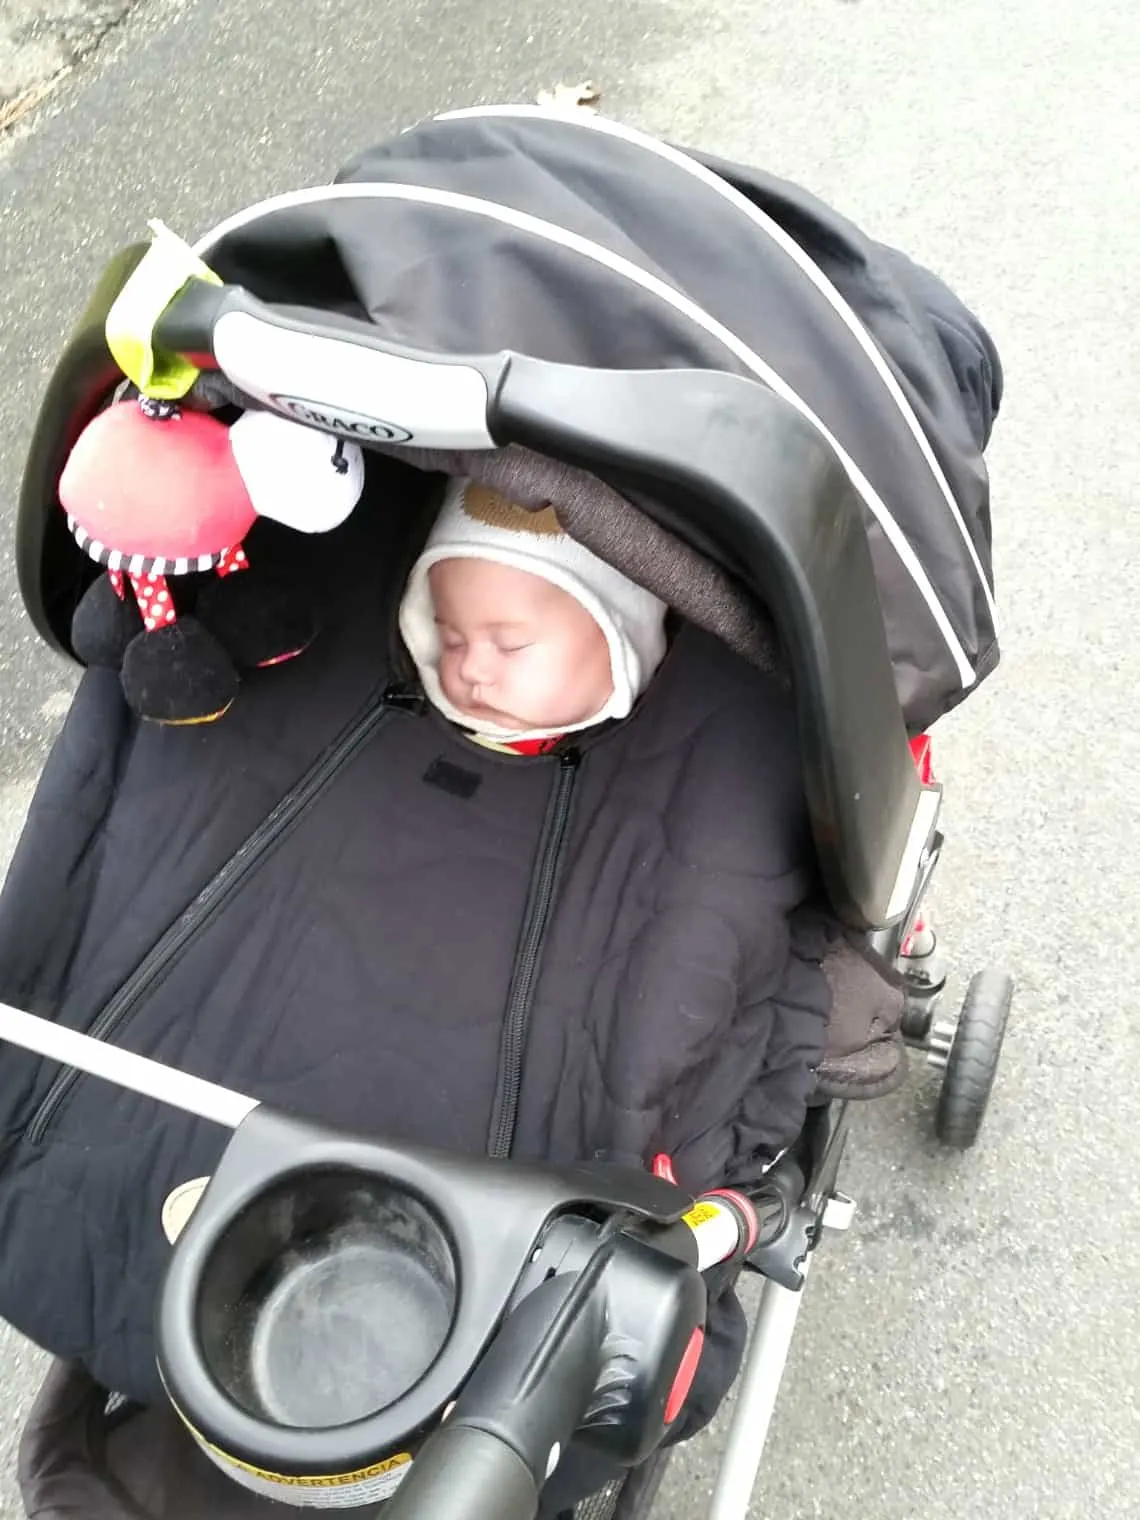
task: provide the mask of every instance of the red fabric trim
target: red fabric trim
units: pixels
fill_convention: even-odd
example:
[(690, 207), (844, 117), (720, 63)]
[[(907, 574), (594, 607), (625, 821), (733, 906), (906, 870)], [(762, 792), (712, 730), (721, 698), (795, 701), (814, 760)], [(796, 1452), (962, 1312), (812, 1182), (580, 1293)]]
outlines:
[(654, 1158), (651, 1169), (654, 1177), (677, 1186), (677, 1180), (674, 1173), (670, 1156), (664, 1153), (659, 1153)]
[(701, 1195), (704, 1197), (723, 1197), (734, 1203), (741, 1211), (748, 1222), (749, 1234), (743, 1254), (748, 1256), (754, 1248), (758, 1237), (759, 1227), (757, 1212), (751, 1202), (744, 1194), (732, 1189), (714, 1189)]
[(925, 786), (934, 782), (934, 777), (932, 759), (932, 742), (929, 735), (922, 734), (910, 740), (910, 747), (913, 759), (921, 781)]
[(504, 748), (523, 756), (540, 756), (551, 752), (561, 742), (561, 735), (550, 738), (518, 741), (505, 743)]
[(703, 1328), (698, 1327), (693, 1330), (684, 1352), (667, 1399), (663, 1418), (666, 1425), (672, 1424), (680, 1413), (692, 1387), (702, 1355), (705, 1337)]

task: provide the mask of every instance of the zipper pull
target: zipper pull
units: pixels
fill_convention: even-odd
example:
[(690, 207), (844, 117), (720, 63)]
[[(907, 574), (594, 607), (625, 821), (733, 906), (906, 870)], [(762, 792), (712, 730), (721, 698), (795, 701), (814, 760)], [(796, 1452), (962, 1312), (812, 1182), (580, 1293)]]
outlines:
[(381, 700), (382, 706), (406, 712), (413, 716), (422, 716), (427, 707), (427, 699), (421, 687), (415, 682), (393, 683), (385, 690)]

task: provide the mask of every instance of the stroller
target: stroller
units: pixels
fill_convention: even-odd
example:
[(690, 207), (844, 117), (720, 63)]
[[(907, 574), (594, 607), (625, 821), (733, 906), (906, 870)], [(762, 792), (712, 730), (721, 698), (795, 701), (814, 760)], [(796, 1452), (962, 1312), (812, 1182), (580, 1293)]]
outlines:
[[(957, 1149), (975, 1142), (996, 1072), (1013, 989), (1004, 974), (976, 976), (956, 1018), (936, 1016), (946, 973), (923, 904), (943, 844), (928, 730), (997, 665), (984, 449), (1000, 399), (1000, 366), (986, 332), (931, 274), (867, 238), (797, 187), (592, 117), (490, 107), (441, 117), (360, 156), (330, 186), (283, 195), (229, 219), (196, 246), (220, 282), (185, 278), (157, 305), (152, 348), (197, 375), (182, 393), (204, 407), (264, 407), (416, 469), (476, 475), (508, 450), (563, 462), (608, 486), (607, 511), (565, 520), (566, 530), (752, 663), (778, 663), (793, 691), (813, 843), (840, 936), (831, 1037), (805, 1127), (752, 1193), (686, 1198), (667, 1175), (614, 1178), (543, 1167), (506, 1169), (336, 1136), (103, 1045), (108, 1021), (81, 1036), (7, 1009), (0, 1036), (234, 1127), (236, 1136), (174, 1252), (159, 1313), (162, 1374), (182, 1419), (152, 1410), (154, 1459), (185, 1471), (219, 1514), (279, 1514), (278, 1499), (370, 1513), (529, 1517), (563, 1446), (591, 1410), (596, 1444), (622, 1468), (575, 1510), (585, 1520), (647, 1513), (668, 1460), (667, 1431), (699, 1357), (700, 1274), (725, 1263), (761, 1273), (764, 1290), (713, 1503), (715, 1520), (739, 1520), (747, 1506), (813, 1253), (827, 1228), (846, 1228), (855, 1208), (838, 1186), (852, 1103), (897, 1087), (904, 1041), (941, 1071), (937, 1136)], [(399, 1254), (446, 1323), (413, 1376), (368, 1420), (303, 1428), (249, 1413), (261, 1334), (283, 1322), (265, 1274), (297, 1247), (292, 1230), (316, 1209), (330, 1257), (359, 1198), (326, 1181), (347, 1171), (367, 1182), (376, 1251)], [(107, 341), (107, 317), (132, 280), (153, 271), (141, 246), (111, 265), (49, 385), (25, 474), (17, 549), (21, 590), (38, 633), (65, 654), (77, 603), (109, 561), (103, 544), (79, 546), (58, 505), (59, 474), (80, 430), (123, 386)], [(25, 1494), (45, 1518), (68, 1496), (92, 1515), (147, 1512), (137, 1493), (119, 1509), (83, 1485), (123, 1418), (107, 1389), (57, 1366), (28, 1425), (22, 1458)], [(599, 1348), (612, 1332), (623, 1337), (624, 1372), (599, 1406)], [(473, 1222), (475, 1200), (501, 1224), (491, 1245)], [(414, 1293), (400, 1308), (417, 1325)]]

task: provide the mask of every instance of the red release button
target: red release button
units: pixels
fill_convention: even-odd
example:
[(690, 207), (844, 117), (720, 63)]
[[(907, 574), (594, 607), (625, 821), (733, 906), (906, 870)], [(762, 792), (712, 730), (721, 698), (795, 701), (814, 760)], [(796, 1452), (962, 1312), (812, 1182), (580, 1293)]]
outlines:
[(664, 1419), (665, 1424), (671, 1424), (679, 1414), (688, 1396), (697, 1371), (703, 1350), (704, 1336), (704, 1329), (699, 1327), (693, 1331), (680, 1363), (665, 1406)]

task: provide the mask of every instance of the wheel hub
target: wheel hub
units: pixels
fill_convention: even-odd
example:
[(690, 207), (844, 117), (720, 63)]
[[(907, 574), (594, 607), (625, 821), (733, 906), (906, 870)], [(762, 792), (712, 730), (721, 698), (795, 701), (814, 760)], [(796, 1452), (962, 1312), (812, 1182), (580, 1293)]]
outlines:
[(957, 1030), (956, 1020), (940, 1019), (933, 1022), (927, 1037), (927, 1060), (929, 1065), (939, 1071), (944, 1071), (947, 1066)]

